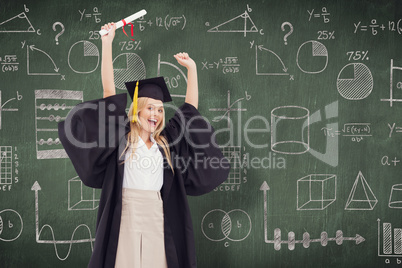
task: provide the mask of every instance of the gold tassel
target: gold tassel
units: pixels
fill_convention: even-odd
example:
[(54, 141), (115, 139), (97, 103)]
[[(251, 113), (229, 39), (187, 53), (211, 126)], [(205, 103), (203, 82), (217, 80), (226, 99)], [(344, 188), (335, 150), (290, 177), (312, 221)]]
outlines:
[(134, 93), (133, 100), (133, 117), (132, 121), (134, 124), (137, 120), (136, 116), (135, 116), (137, 111), (138, 101), (138, 89), (139, 81), (137, 81)]

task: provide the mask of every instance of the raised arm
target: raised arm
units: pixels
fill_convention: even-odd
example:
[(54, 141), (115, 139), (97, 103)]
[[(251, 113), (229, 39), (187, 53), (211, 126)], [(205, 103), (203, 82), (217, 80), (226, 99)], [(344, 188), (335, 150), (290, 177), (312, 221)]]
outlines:
[(105, 24), (102, 28), (107, 30), (112, 29), (108, 34), (102, 36), (102, 54), (101, 73), (103, 89), (103, 98), (108, 97), (116, 94), (115, 86), (114, 81), (113, 62), (112, 57), (112, 43), (115, 35), (115, 31), (116, 27), (114, 23)]
[(174, 56), (179, 64), (187, 68), (187, 76), (188, 76), (186, 96), (185, 98), (185, 102), (190, 104), (194, 106), (194, 107), (198, 109), (198, 87), (197, 68), (195, 62), (191, 59), (187, 53), (179, 53), (175, 55)]

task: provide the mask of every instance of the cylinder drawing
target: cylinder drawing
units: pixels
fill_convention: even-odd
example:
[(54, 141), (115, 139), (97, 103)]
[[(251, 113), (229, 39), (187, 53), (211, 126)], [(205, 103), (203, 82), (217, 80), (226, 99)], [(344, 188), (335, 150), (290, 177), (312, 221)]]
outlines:
[(303, 107), (295, 106), (283, 106), (275, 108), (271, 112), (271, 150), (278, 153), (289, 154), (303, 154), (309, 150), (309, 110)]
[(390, 197), (388, 206), (391, 208), (395, 208), (402, 209), (402, 184), (397, 184), (392, 186)]

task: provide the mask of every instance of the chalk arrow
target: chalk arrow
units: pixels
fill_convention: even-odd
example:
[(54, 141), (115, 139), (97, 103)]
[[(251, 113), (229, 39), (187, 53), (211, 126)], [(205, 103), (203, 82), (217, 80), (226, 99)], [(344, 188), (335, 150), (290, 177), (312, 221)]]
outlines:
[(272, 241), (267, 240), (268, 235), (267, 232), (267, 209), (268, 211), (267, 204), (267, 191), (271, 189), (270, 188), (267, 183), (267, 182), (264, 181), (260, 188), (260, 190), (264, 192), (264, 232), (265, 242), (268, 243), (273, 243), (273, 239)]

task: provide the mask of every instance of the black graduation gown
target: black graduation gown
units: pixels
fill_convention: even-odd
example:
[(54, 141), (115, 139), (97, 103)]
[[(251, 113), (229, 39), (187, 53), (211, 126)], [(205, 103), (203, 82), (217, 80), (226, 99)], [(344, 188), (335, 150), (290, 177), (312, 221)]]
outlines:
[[(124, 167), (122, 163), (125, 157), (120, 157), (126, 143), (126, 135), (129, 131), (129, 124), (125, 110), (127, 102), (127, 94), (123, 93), (102, 99), (83, 102), (72, 109), (64, 122), (60, 122), (58, 126), (59, 137), (79, 176), (84, 184), (90, 187), (102, 189), (98, 212), (96, 228), (96, 238), (92, 255), (88, 267), (93, 268), (114, 268), (119, 235), (122, 201), (122, 187)], [(230, 167), (228, 160), (223, 156), (219, 148), (212, 145), (214, 131), (211, 125), (203, 119), (196, 108), (190, 104), (184, 103), (166, 125), (162, 133), (167, 139), (171, 145), (170, 149), (174, 167), (174, 175), (165, 158), (164, 165), (164, 182), (161, 191), (164, 210), (165, 245), (168, 268), (189, 267), (196, 267), (196, 261), (193, 228), (189, 207), (186, 195), (200, 195), (210, 192), (227, 178)], [(210, 144), (205, 148), (199, 148), (193, 144), (198, 145)], [(183, 165), (183, 160), (190, 161), (188, 166)]]

